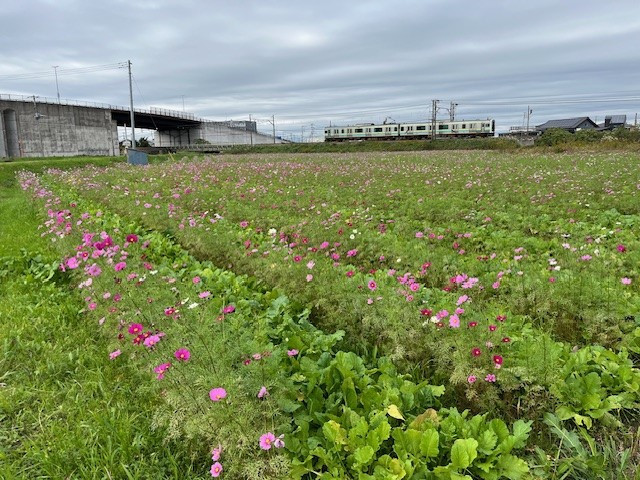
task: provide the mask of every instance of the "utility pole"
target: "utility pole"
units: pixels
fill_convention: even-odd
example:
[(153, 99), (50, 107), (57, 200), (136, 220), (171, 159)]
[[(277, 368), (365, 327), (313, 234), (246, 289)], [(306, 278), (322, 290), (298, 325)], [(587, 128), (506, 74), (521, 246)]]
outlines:
[(57, 72), (57, 68), (59, 68), (60, 67), (56, 65), (51, 67), (55, 70), (54, 71), (56, 83), (57, 95), (58, 102), (60, 105), (60, 97), (58, 81)]
[[(252, 147), (253, 145), (253, 133), (251, 125), (248, 125), (250, 133), (250, 143)], [(249, 122), (251, 122), (252, 117), (250, 113), (249, 116)]]
[(276, 134), (275, 121), (275, 117), (276, 116), (272, 115), (272, 119), (269, 121), (268, 119), (267, 121), (272, 124), (273, 134), (273, 142), (275, 145), (276, 141)]
[(526, 129), (527, 135), (529, 131), (530, 119), (530, 115), (532, 112), (529, 105), (527, 107), (527, 122)]
[(431, 130), (431, 134), (432, 140), (435, 140), (436, 136), (436, 128), (437, 112), (439, 100), (432, 100), (432, 113)]
[(127, 63), (128, 65), (129, 84), (130, 90), (130, 119), (131, 123), (132, 143), (132, 147), (134, 150), (136, 146), (135, 135), (135, 124), (134, 113), (133, 98), (132, 81), (131, 62), (129, 59)]
[(453, 122), (455, 121), (455, 110), (458, 105), (457, 103), (451, 102), (450, 103), (450, 107), (449, 111), (450, 115), (450, 121)]

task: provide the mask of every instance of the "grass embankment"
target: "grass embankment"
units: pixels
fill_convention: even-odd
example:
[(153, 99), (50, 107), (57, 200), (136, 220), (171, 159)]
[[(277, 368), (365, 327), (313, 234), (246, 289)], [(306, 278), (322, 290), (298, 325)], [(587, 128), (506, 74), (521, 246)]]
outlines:
[[(142, 382), (143, 373), (133, 368), (113, 364), (96, 341), (96, 326), (88, 323), (79, 312), (84, 305), (79, 293), (71, 291), (67, 281), (57, 271), (58, 253), (50, 241), (40, 236), (38, 216), (29, 199), (15, 182), (14, 171), (25, 168), (37, 171), (52, 166), (49, 162), (13, 162), (0, 165), (0, 365), (0, 478), (177, 478), (177, 472), (191, 472), (191, 461), (180, 446), (166, 442), (163, 432), (151, 430), (151, 419), (147, 414), (159, 400), (156, 396), (131, 395)], [(56, 167), (86, 165), (87, 158), (56, 160)], [(94, 159), (90, 162), (105, 165), (118, 159)]]
[(488, 138), (466, 139), (440, 139), (433, 141), (404, 140), (400, 141), (374, 141), (303, 143), (251, 145), (238, 145), (226, 150), (225, 153), (239, 154), (254, 153), (343, 153), (366, 152), (444, 150), (515, 150), (519, 148), (516, 141), (496, 138)]

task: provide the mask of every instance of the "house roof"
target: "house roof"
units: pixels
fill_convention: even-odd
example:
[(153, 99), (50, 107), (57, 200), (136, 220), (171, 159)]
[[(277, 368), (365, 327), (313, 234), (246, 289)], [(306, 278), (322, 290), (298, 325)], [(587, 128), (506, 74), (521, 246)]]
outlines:
[(607, 119), (609, 120), (611, 124), (620, 124), (624, 125), (626, 122), (626, 115), (610, 115), (606, 117), (606, 121)]
[(588, 117), (575, 117), (577, 118), (560, 119), (554, 120), (550, 120), (540, 125), (535, 127), (540, 130), (545, 130), (551, 128), (555, 128), (572, 129), (576, 128), (585, 121), (589, 121), (594, 127), (598, 126)]

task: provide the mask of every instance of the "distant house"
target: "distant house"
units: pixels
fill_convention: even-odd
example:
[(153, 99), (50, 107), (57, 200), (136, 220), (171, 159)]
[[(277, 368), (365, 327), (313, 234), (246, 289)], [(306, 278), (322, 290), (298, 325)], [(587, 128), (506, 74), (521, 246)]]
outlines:
[(588, 117), (578, 117), (576, 118), (550, 120), (543, 124), (536, 126), (537, 130), (544, 133), (547, 130), (551, 128), (558, 128), (574, 133), (579, 130), (592, 129), (598, 128), (598, 125)]
[(605, 118), (605, 122), (599, 125), (598, 128), (600, 130), (613, 130), (617, 128), (624, 127), (626, 126), (626, 115), (607, 115)]

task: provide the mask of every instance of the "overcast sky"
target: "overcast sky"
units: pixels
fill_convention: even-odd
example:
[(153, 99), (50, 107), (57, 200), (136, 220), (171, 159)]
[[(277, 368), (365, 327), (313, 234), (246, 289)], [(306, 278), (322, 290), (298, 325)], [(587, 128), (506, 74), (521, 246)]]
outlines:
[[(271, 131), (267, 121), (274, 114), (278, 131), (290, 135), (309, 134), (312, 123), (319, 135), (324, 125), (382, 121), (387, 116), (399, 121), (429, 118), (431, 99), (440, 99), (442, 108), (458, 102), (457, 118), (495, 118), (501, 130), (522, 123), (528, 103), (533, 110), (531, 125), (551, 119), (587, 115), (602, 121), (606, 113), (628, 114), (630, 122), (640, 107), (640, 0), (597, 1), (445, 0), (260, 1), (58, 0), (4, 1), (0, 13), (0, 93), (57, 97), (53, 65), (58, 65), (60, 97), (128, 106), (128, 82), (125, 68), (73, 74), (64, 70), (133, 61), (135, 106), (181, 109), (185, 110), (210, 119), (258, 119), (260, 130)], [(443, 109), (438, 114), (447, 119), (449, 113)], [(43, 73), (25, 79), (24, 74)]]

